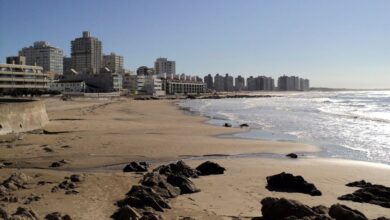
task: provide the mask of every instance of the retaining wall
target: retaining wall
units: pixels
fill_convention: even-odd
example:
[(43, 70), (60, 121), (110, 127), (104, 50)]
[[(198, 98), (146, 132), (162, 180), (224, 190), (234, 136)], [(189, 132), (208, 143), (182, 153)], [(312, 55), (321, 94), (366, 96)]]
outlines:
[(48, 116), (46, 110), (45, 105), (42, 101), (34, 100), (8, 100), (0, 99), (0, 135), (11, 133), (25, 132), (42, 128), (45, 125), (49, 122)]

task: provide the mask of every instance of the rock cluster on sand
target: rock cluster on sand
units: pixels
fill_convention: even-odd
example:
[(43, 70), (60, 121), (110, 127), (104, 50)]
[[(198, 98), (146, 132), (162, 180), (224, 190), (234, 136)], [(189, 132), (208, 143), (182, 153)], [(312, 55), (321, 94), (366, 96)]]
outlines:
[(147, 172), (148, 170), (149, 164), (145, 162), (137, 162), (133, 161), (131, 162), (123, 168), (123, 172)]
[(5, 180), (0, 184), (0, 201), (5, 202), (18, 202), (19, 199), (15, 196), (14, 196), (12, 192), (17, 190), (26, 188), (26, 185), (29, 184), (29, 183), (32, 178), (21, 172), (17, 172), (12, 174), (11, 175), (11, 176)]
[[(154, 211), (164, 212), (164, 209), (171, 209), (168, 199), (176, 197), (181, 194), (195, 193), (200, 191), (189, 178), (196, 178), (202, 173), (199, 171), (190, 167), (182, 161), (178, 161), (177, 163), (171, 163), (167, 165), (162, 165), (158, 167), (151, 172), (145, 173), (140, 183), (142, 185), (134, 185), (127, 194), (125, 198), (117, 202), (119, 208), (112, 216), (113, 219), (118, 220), (138, 219), (143, 220), (157, 220), (162, 218), (154, 213)], [(219, 174), (221, 169), (226, 170), (217, 164), (208, 161), (207, 164), (202, 166), (208, 167), (211, 163), (213, 169), (207, 171), (208, 175), (215, 173)]]
[(306, 182), (302, 176), (295, 176), (291, 174), (283, 172), (282, 173), (267, 177), (267, 184), (266, 188), (271, 191), (290, 192), (297, 192), (311, 195), (312, 196), (319, 196), (323, 194), (316, 188), (314, 184)]
[(363, 180), (359, 181), (353, 182), (347, 184), (347, 186), (352, 187), (357, 187), (361, 188), (352, 193), (341, 196), (337, 199), (342, 200), (348, 200), (356, 202), (365, 203), (369, 203), (381, 206), (386, 208), (390, 208), (390, 187), (387, 187), (382, 185), (372, 184)]
[[(309, 220), (368, 220), (368, 218), (362, 213), (357, 210), (352, 209), (344, 205), (340, 204), (335, 204), (328, 208), (322, 205), (318, 206), (310, 207), (299, 202), (299, 201), (282, 198), (277, 198), (267, 197), (260, 201), (262, 205), (261, 211), (263, 216), (262, 218), (255, 218), (253, 219), (274, 220), (302, 220), (300, 219)], [(382, 217), (376, 220), (385, 220), (388, 218)]]
[(58, 185), (53, 187), (51, 191), (52, 192), (57, 192), (61, 189), (65, 190), (65, 194), (76, 194), (80, 193), (75, 189), (78, 188), (78, 183), (80, 183), (84, 181), (84, 176), (79, 174), (74, 174), (69, 177), (65, 177), (64, 179), (66, 179)]
[(45, 220), (72, 220), (72, 219), (69, 215), (60, 213), (61, 212), (54, 212), (49, 214), (48, 213), (45, 217)]

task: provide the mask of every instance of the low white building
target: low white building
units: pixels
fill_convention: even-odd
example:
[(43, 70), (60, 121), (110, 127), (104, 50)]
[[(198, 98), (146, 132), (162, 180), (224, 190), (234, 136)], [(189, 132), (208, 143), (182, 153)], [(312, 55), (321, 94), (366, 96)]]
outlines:
[(140, 75), (138, 76), (137, 77), (137, 93), (141, 95), (163, 96), (165, 95), (165, 92), (162, 87), (162, 80), (156, 76), (154, 75)]
[(49, 90), (52, 91), (57, 91), (63, 93), (70, 93), (68, 92), (75, 93), (82, 93), (86, 92), (87, 88), (85, 81), (81, 80), (69, 80), (67, 81), (54, 81), (49, 83)]

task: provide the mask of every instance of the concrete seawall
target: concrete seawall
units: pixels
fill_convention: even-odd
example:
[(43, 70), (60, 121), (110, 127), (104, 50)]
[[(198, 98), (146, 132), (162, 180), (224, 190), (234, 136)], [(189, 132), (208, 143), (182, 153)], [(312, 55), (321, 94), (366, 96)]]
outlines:
[(45, 125), (49, 122), (48, 116), (46, 110), (45, 104), (42, 101), (32, 100), (2, 99), (0, 99), (0, 135), (12, 133), (24, 132), (42, 128)]

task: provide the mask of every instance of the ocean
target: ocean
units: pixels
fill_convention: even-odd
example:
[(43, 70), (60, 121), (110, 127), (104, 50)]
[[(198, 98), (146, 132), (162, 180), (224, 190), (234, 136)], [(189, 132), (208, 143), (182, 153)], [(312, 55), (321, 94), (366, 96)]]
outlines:
[(227, 122), (237, 127), (242, 123), (249, 123), (250, 129), (244, 132), (231, 135), (228, 137), (286, 141), (313, 144), (321, 148), (320, 156), (376, 162), (390, 164), (390, 91), (340, 91), (336, 92), (299, 92), (286, 94), (280, 93), (274, 93), (280, 97), (262, 98), (205, 99), (187, 100), (180, 102), (179, 106), (192, 112), (209, 118), (208, 122), (220, 126)]

